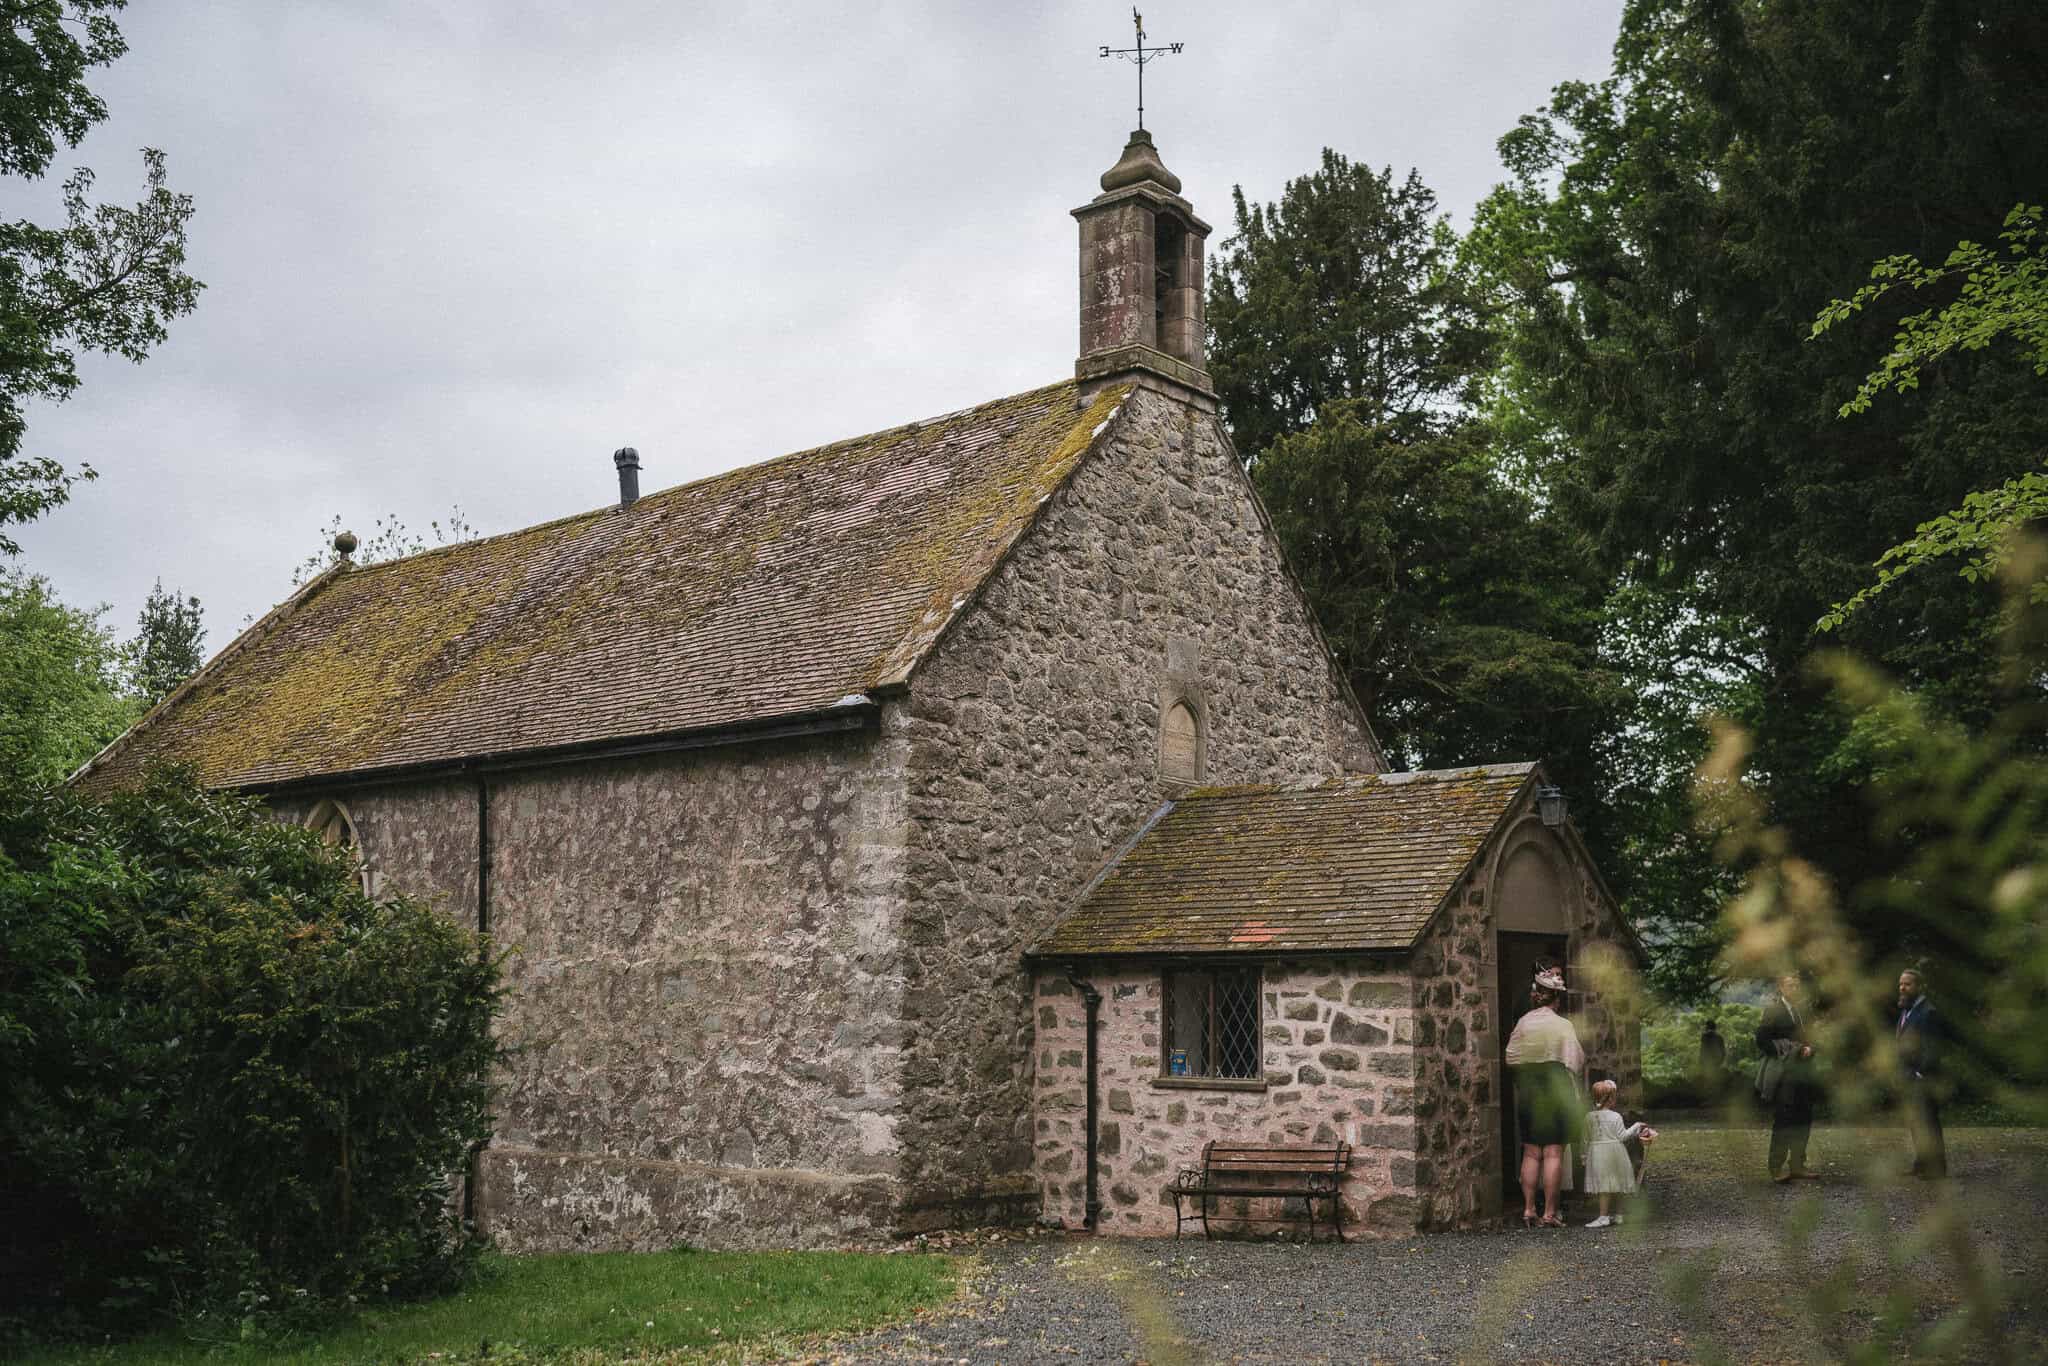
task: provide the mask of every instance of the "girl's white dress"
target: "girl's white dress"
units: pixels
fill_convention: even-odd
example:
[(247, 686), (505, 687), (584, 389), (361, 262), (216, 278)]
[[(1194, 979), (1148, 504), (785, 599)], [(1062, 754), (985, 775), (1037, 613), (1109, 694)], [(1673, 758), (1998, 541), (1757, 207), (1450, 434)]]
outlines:
[(1586, 1136), (1587, 1146), (1585, 1158), (1586, 1192), (1594, 1194), (1630, 1194), (1635, 1188), (1633, 1166), (1625, 1141), (1638, 1135), (1644, 1125), (1640, 1123), (1625, 1125), (1620, 1114), (1609, 1109), (1596, 1109), (1588, 1114)]

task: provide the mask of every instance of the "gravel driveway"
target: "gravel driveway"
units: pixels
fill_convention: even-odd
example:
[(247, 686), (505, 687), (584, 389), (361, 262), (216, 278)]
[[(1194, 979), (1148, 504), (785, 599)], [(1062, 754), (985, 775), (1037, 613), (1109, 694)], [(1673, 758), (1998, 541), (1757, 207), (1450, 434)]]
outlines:
[[(1938, 1186), (1871, 1180), (1896, 1161), (1897, 1135), (1873, 1130), (1816, 1133), (1824, 1180), (1777, 1188), (1762, 1178), (1763, 1134), (1739, 1129), (1688, 1129), (1658, 1149), (1680, 1160), (1654, 1164), (1642, 1206), (1624, 1229), (1451, 1234), (1346, 1244), (1012, 1237), (980, 1247), (960, 1300), (929, 1318), (835, 1346), (831, 1360), (952, 1361), (1508, 1361), (1512, 1362), (1819, 1361), (1838, 1359), (1851, 1344), (1897, 1337), (1882, 1320), (1889, 1292), (1908, 1285), (1933, 1306), (1902, 1316), (1909, 1337), (1925, 1334), (1957, 1300), (1953, 1258), (1915, 1248), (1913, 1232), (1946, 1198)], [(2048, 1133), (1984, 1129), (1953, 1133), (1949, 1207), (1961, 1239), (1999, 1264), (2015, 1293), (2001, 1317), (2004, 1342), (1984, 1358), (2048, 1360), (2048, 1298), (2041, 1295), (2048, 1199)], [(1811, 1308), (1805, 1292), (1819, 1283), (1833, 1288), (1833, 1305)]]

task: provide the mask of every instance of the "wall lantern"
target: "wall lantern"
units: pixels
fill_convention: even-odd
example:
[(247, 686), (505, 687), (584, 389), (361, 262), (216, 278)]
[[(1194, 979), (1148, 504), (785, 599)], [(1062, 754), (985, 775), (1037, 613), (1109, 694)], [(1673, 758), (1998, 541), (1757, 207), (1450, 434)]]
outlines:
[(1566, 818), (1567, 806), (1564, 790), (1556, 786), (1542, 786), (1537, 789), (1537, 805), (1543, 826), (1554, 828), (1562, 826)]

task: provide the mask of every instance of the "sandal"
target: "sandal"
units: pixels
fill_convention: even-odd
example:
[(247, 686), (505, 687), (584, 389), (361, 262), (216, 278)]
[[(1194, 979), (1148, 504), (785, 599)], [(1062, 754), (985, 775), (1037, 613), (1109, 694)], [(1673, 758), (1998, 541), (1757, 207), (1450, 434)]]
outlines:
[(1561, 1228), (1565, 1226), (1563, 1221), (1557, 1214), (1545, 1214), (1539, 1222), (1539, 1226)]
[(1525, 1230), (1532, 1229), (1537, 1226), (1537, 1216), (1532, 1212), (1524, 1212), (1521, 1216), (1523, 1226)]

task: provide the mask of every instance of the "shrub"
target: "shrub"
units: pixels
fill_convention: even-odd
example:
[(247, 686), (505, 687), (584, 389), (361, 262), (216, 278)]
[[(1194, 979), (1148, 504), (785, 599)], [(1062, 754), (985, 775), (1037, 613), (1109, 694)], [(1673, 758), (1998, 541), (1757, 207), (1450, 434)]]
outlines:
[[(1655, 1114), (1676, 1110), (1717, 1109), (1732, 1100), (1744, 1102), (1758, 1061), (1754, 1035), (1761, 1012), (1757, 1006), (1725, 1001), (1709, 1007), (1691, 1008), (1651, 1007), (1642, 1022), (1641, 1045), (1644, 1106)], [(1707, 1019), (1715, 1019), (1726, 1049), (1723, 1071), (1718, 1079), (1703, 1075), (1699, 1063), (1699, 1039)]]
[(366, 897), (345, 857), (244, 799), (202, 791), (178, 775), (155, 775), (142, 790), (98, 802), (67, 793), (0, 787), (0, 1072), (9, 1091), (0, 1112), (0, 1315), (89, 1312), (94, 1325), (209, 1304), (239, 1312), (336, 1304), (367, 1293), (420, 1291), (449, 1281), (473, 1254), (449, 1195), (471, 1145), (486, 1139), (497, 967), (478, 938), (416, 902)]

